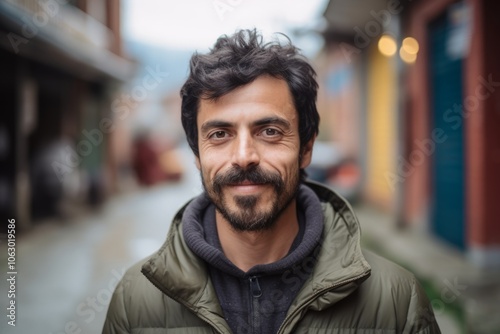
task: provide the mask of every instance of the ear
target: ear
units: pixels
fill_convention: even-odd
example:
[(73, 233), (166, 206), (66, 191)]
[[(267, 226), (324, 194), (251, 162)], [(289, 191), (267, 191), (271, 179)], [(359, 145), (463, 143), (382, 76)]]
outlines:
[(198, 156), (195, 156), (195, 164), (198, 170), (201, 170), (201, 165), (200, 160)]
[(307, 167), (311, 163), (313, 148), (314, 142), (317, 136), (313, 136), (302, 148), (302, 153), (301, 151), (302, 159), (300, 164), (300, 168), (303, 169)]

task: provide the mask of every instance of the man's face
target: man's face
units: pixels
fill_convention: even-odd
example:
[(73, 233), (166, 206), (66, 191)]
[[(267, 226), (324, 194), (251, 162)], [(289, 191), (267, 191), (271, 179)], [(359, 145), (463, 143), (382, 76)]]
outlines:
[(299, 160), (300, 144), (298, 117), (286, 81), (262, 75), (250, 84), (238, 88), (215, 101), (201, 99), (197, 116), (199, 155), (197, 165), (201, 173), (204, 188), (218, 210), (234, 229), (241, 231), (257, 231), (271, 228), (279, 216), (294, 200), (300, 182), (299, 169), (304, 168), (310, 163), (312, 141), (306, 147)]

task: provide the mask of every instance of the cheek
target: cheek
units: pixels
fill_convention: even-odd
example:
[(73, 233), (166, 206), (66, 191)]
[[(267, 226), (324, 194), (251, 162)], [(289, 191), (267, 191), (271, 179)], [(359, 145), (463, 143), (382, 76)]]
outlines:
[(201, 171), (206, 181), (207, 180), (213, 180), (216, 174), (220, 172), (223, 168), (223, 163), (219, 157), (219, 159), (210, 157), (211, 158), (205, 157), (200, 160), (200, 163)]
[(288, 153), (282, 152), (278, 153), (277, 151), (272, 154), (270, 154), (267, 160), (272, 168), (278, 171), (282, 177), (288, 179), (292, 176), (294, 176), (297, 172), (299, 168), (299, 161), (298, 152), (294, 152), (293, 154), (289, 152)]

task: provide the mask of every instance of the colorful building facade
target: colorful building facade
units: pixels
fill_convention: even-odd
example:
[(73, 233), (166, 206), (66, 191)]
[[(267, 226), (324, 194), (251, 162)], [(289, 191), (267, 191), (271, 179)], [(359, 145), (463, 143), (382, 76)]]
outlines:
[[(321, 56), (331, 62), (322, 65), (321, 69), (347, 67), (356, 78), (351, 81), (357, 83), (342, 94), (357, 102), (349, 112), (353, 115), (342, 117), (356, 119), (343, 130), (356, 134), (358, 160), (363, 164), (363, 196), (366, 201), (389, 213), (395, 224), (426, 232), (467, 256), (471, 262), (482, 268), (500, 268), (500, 178), (496, 172), (500, 166), (500, 132), (496, 129), (500, 124), (500, 73), (498, 59), (499, 48), (494, 35), (500, 30), (500, 22), (494, 17), (500, 8), (497, 2), (481, 0), (454, 1), (450, 0), (381, 1), (364, 1), (356, 6), (348, 1), (330, 1), (323, 14), (328, 24), (323, 34), (325, 41), (324, 54), (340, 53), (344, 57)], [(338, 105), (330, 103), (323, 107), (332, 115), (328, 126), (333, 130), (342, 120), (336, 117)], [(336, 138), (342, 143), (350, 145), (346, 138)]]

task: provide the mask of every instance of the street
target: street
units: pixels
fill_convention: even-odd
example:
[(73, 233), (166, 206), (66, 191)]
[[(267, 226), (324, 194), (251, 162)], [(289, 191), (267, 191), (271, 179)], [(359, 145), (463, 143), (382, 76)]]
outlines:
[[(56, 221), (43, 222), (29, 232), (16, 239), (17, 268), (16, 287), (16, 327), (9, 326), (7, 314), (9, 284), (5, 278), (0, 283), (0, 307), (5, 313), (0, 323), (0, 333), (81, 334), (101, 332), (107, 309), (114, 288), (128, 267), (157, 250), (165, 240), (171, 219), (179, 208), (188, 200), (202, 191), (199, 173), (194, 164), (194, 158), (189, 148), (185, 147), (180, 152), (185, 163), (186, 173), (179, 183), (164, 184), (111, 198), (100, 211), (66, 222)], [(373, 221), (375, 215), (357, 207), (356, 211), (368, 236), (374, 234), (372, 225), (383, 226), (384, 217), (376, 218), (377, 224), (365, 224)], [(440, 316), (438, 320), (446, 333), (459, 333), (445, 316)], [(0, 248), (0, 258), (3, 268), (7, 268), (6, 244), (3, 239)]]
[[(16, 312), (15, 327), (8, 325), (7, 311), (8, 301), (8, 283), (4, 277), (0, 284), (0, 309), (4, 310), (0, 323), (0, 333), (38, 333), (43, 334), (82, 333), (100, 333), (111, 295), (119, 279), (129, 266), (157, 250), (165, 240), (169, 224), (177, 209), (190, 198), (201, 192), (201, 184), (192, 154), (187, 148), (181, 151), (187, 166), (185, 176), (179, 183), (166, 184), (111, 198), (100, 211), (68, 222), (50, 221), (38, 225), (32, 230), (16, 239), (17, 269), (16, 294), (15, 298)], [(6, 244), (3, 239), (0, 246), (0, 258), (5, 278), (7, 270)]]

